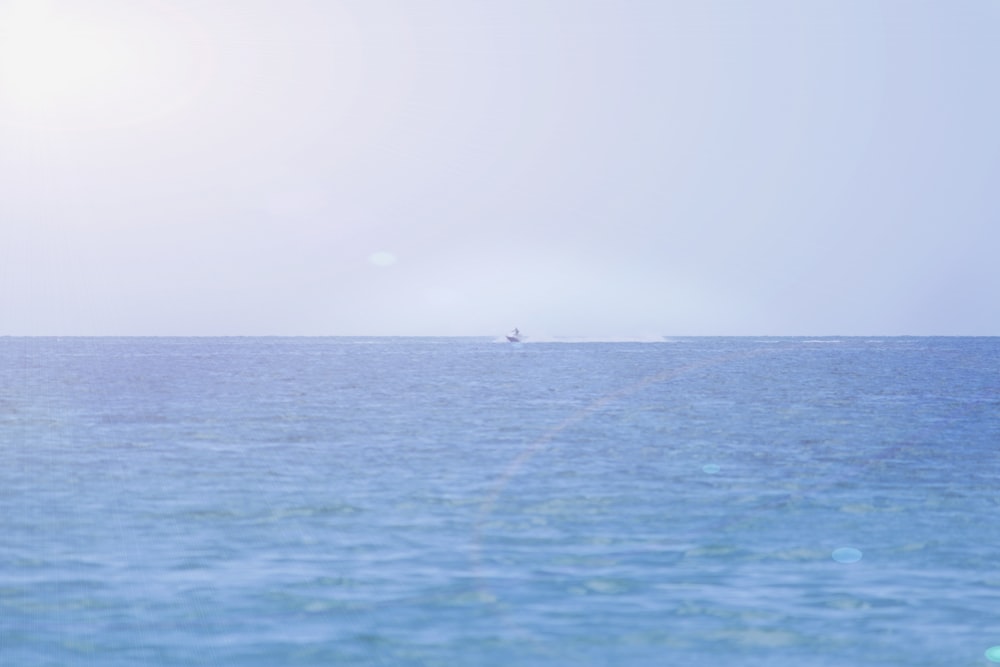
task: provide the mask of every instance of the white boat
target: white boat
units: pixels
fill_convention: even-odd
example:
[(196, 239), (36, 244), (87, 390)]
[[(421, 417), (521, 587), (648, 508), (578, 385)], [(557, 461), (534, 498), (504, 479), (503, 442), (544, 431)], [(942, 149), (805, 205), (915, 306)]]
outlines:
[(524, 339), (518, 328), (514, 328), (512, 331), (505, 336), (508, 342), (517, 343), (521, 342)]

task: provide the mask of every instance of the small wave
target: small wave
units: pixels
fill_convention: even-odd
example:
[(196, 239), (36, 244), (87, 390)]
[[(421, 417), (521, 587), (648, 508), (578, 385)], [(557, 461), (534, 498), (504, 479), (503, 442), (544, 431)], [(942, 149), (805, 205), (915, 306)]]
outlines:
[[(590, 343), (672, 343), (679, 342), (662, 336), (655, 335), (625, 336), (587, 337), (569, 336), (550, 336), (541, 335), (523, 338), (518, 344), (548, 343), (569, 343), (573, 344)], [(508, 343), (505, 337), (497, 337), (493, 342)]]

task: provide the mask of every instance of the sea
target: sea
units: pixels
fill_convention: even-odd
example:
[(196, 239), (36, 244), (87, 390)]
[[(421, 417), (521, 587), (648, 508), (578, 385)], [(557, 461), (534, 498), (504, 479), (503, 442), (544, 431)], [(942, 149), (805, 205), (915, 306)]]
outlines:
[(551, 340), (512, 344), (489, 338), (2, 338), (0, 350), (0, 666), (393, 666), (962, 667), (1000, 663), (1000, 338), (842, 337), (701, 337), (635, 341)]

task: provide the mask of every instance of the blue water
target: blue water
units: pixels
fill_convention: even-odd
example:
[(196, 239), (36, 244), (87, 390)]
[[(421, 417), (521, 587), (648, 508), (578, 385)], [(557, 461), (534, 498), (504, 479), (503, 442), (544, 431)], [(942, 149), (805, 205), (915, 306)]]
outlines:
[(21, 666), (552, 665), (631, 665), (815, 667), (989, 665), (986, 653), (1000, 642), (1000, 338), (685, 338), (658, 343), (569, 343), (501, 344), (489, 339), (321, 338), (0, 338), (0, 664)]

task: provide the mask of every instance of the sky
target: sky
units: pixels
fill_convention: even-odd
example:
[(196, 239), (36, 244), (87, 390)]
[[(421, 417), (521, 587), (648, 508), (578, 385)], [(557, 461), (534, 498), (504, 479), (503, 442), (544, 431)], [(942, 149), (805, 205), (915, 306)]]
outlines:
[(528, 335), (599, 337), (714, 335), (1000, 335), (1000, 0), (357, 0), (0, 0), (0, 335), (499, 335), (515, 326)]

